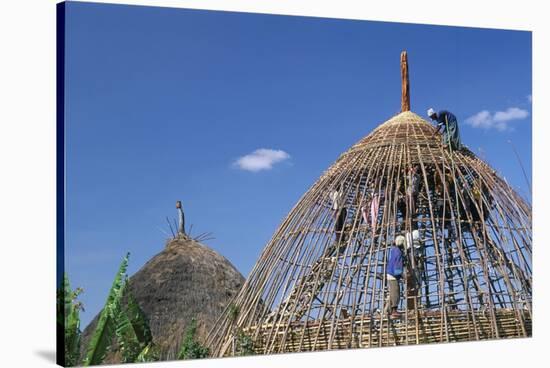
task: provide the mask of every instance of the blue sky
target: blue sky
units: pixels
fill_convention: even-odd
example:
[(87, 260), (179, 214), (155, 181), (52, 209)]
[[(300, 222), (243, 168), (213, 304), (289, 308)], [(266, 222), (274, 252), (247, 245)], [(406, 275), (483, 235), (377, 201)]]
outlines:
[(129, 274), (136, 272), (149, 259), (162, 250), (169, 231), (165, 217), (176, 218), (175, 201), (181, 199), (194, 234), (212, 231), (215, 238), (206, 243), (226, 257), (246, 276), (275, 229), (304, 192), (339, 155), (381, 123), (400, 111), (399, 53), (406, 49), (409, 55), (412, 110), (424, 117), (427, 108), (449, 109), (459, 118), (463, 143), (497, 169), (528, 200), (529, 192), (518, 162), (508, 141), (512, 141), (531, 179), (531, 33), (526, 32), (330, 19), (68, 2), (66, 20), (66, 268), (73, 286), (83, 287), (86, 312), (81, 315), (84, 327), (102, 307), (116, 269), (126, 251), (131, 251)]

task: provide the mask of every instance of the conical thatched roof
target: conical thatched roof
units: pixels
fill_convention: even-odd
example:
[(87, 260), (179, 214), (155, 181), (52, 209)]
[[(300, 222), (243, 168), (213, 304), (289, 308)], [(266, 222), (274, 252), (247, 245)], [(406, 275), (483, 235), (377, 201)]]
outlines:
[[(215, 356), (239, 354), (239, 335), (245, 334), (251, 338), (258, 353), (266, 353), (377, 346), (528, 336), (531, 332), (531, 209), (497, 173), (466, 148), (457, 152), (444, 147), (431, 124), (407, 109), (379, 126), (340, 156), (303, 196), (286, 217), (264, 249), (248, 279), (234, 301), (237, 317), (227, 309), (209, 335), (207, 342)], [(387, 284), (386, 269), (389, 248), (400, 233), (411, 239), (404, 252), (406, 276), (401, 280), (400, 319), (390, 320), (384, 312)], [(417, 195), (408, 195), (415, 174), (418, 181)], [(410, 172), (416, 166), (417, 174)], [(413, 234), (420, 238), (412, 241)]]
[[(175, 359), (182, 343), (184, 333), (192, 318), (197, 319), (197, 339), (203, 342), (207, 332), (212, 327), (217, 318), (244, 282), (244, 278), (228, 260), (210, 248), (194, 240), (181, 236), (168, 242), (165, 249), (151, 259), (136, 273), (130, 279), (129, 287), (133, 296), (149, 320), (154, 343), (160, 348), (162, 360)], [(86, 347), (98, 320), (98, 315), (83, 332), (82, 348)], [(104, 363), (113, 363), (120, 362), (115, 342)]]

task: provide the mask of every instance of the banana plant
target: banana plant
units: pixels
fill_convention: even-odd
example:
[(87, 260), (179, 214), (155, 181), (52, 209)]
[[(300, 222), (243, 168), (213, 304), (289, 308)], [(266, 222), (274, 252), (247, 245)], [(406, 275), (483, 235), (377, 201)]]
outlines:
[(124, 285), (124, 278), (128, 265), (129, 253), (127, 253), (122, 262), (116, 275), (106, 301), (105, 305), (100, 314), (98, 323), (90, 341), (83, 364), (85, 366), (101, 364), (103, 361), (109, 349), (113, 337), (116, 333), (116, 319), (120, 313), (120, 302)]
[(140, 359), (153, 359), (155, 350), (152, 344), (152, 335), (146, 317), (135, 301), (128, 286), (130, 282), (126, 281), (124, 288), (123, 294), (126, 294), (126, 303), (121, 306), (119, 300), (117, 308), (118, 313), (116, 317), (116, 336), (123, 358), (123, 362), (135, 362), (140, 356)]
[(100, 314), (98, 323), (90, 341), (83, 364), (85, 366), (101, 364), (110, 348), (113, 338), (116, 338), (124, 363), (158, 361), (158, 352), (152, 340), (152, 335), (146, 318), (130, 292), (129, 283), (126, 273), (129, 256), (128, 252), (121, 264), (117, 273), (103, 309)]

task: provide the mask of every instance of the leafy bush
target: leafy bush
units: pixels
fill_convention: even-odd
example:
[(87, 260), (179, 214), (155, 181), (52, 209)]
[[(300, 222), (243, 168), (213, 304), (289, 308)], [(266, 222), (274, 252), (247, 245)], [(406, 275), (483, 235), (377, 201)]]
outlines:
[(197, 328), (195, 319), (192, 319), (190, 325), (187, 327), (183, 343), (178, 356), (178, 359), (200, 359), (205, 358), (209, 356), (209, 349), (200, 344), (195, 338)]
[(239, 356), (255, 355), (254, 344), (252, 337), (246, 334), (241, 330), (238, 331), (236, 342), (236, 351)]
[(59, 331), (64, 335), (64, 359), (63, 364), (66, 366), (74, 366), (78, 364), (81, 343), (80, 342), (81, 337), (79, 311), (84, 309), (82, 303), (76, 299), (82, 293), (82, 289), (78, 288), (73, 291), (70, 286), (69, 280), (67, 274), (64, 274), (61, 287), (57, 291), (57, 322)]
[(229, 306), (228, 311), (229, 319), (232, 323), (233, 322), (237, 319), (239, 312), (240, 312), (239, 307), (232, 303)]

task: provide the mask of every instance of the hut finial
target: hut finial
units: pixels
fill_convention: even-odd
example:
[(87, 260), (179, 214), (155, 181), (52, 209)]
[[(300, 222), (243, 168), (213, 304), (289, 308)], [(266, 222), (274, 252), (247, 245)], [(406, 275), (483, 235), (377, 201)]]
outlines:
[(401, 112), (410, 111), (410, 102), (409, 83), (408, 62), (407, 55), (407, 51), (402, 51), (401, 56), (401, 77), (402, 85), (401, 108)]
[(185, 232), (185, 219), (182, 206), (181, 201), (178, 200), (176, 203), (176, 207), (178, 211), (179, 218), (178, 231), (178, 235), (186, 235)]

